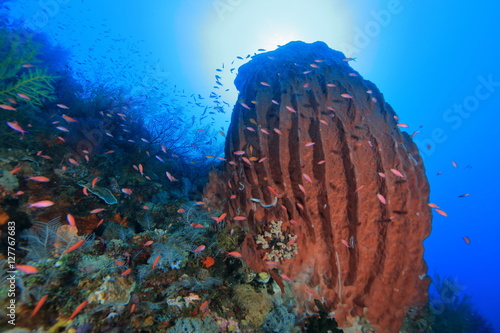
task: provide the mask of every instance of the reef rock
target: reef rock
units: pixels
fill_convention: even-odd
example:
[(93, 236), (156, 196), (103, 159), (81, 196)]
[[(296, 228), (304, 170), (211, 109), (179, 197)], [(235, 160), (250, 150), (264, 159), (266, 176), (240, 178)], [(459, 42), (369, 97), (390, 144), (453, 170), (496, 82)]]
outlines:
[(316, 312), (314, 299), (320, 300), (346, 332), (356, 331), (360, 323), (367, 323), (377, 332), (397, 332), (409, 307), (426, 303), (429, 281), (423, 256), (423, 241), (430, 232), (431, 212), (428, 206), (429, 187), (420, 155), (409, 135), (399, 130), (397, 116), (374, 84), (362, 78), (349, 64), (350, 59), (321, 42), (311, 44), (292, 42), (274, 51), (257, 55), (248, 63), (240, 67), (235, 83), (240, 93), (239, 99), (234, 108), (225, 146), (226, 163), (221, 172), (212, 172), (204, 195), (214, 206), (227, 214), (227, 223), (244, 226), (248, 232), (240, 250), (248, 266), (260, 273), (274, 267), (291, 279), (302, 312)]

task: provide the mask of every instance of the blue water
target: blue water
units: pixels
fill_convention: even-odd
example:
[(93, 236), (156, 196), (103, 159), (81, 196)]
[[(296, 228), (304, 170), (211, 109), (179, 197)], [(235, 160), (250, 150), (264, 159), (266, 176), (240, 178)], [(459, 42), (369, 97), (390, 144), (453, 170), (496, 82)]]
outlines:
[[(500, 231), (500, 220), (497, 208), (498, 200), (500, 154), (497, 143), (500, 99), (500, 48), (498, 44), (500, 4), (493, 1), (461, 2), (446, 0), (436, 2), (420, 0), (382, 1), (204, 0), (134, 1), (60, 0), (2, 1), (3, 14), (22, 21), (37, 31), (47, 33), (51, 40), (70, 52), (70, 67), (84, 79), (93, 80), (104, 77), (111, 82), (132, 87), (140, 98), (147, 99), (154, 86), (161, 82), (177, 93), (178, 102), (192, 94), (208, 97), (212, 91), (231, 106), (236, 102), (237, 94), (232, 83), (238, 67), (260, 48), (270, 50), (293, 40), (312, 42), (319, 40), (357, 60), (350, 65), (378, 86), (404, 123), (409, 125), (408, 132), (422, 131), (414, 137), (423, 155), (431, 190), (431, 201), (441, 207), (449, 216), (434, 215), (432, 234), (425, 242), (425, 256), (431, 276), (435, 273), (456, 278), (461, 293), (470, 295), (477, 310), (494, 324), (496, 331), (500, 333), (500, 308), (497, 303), (500, 298), (500, 258), (497, 244)], [(230, 111), (206, 119), (214, 129), (226, 130), (229, 123)], [(223, 86), (215, 90), (215, 75), (220, 75)], [(470, 238), (471, 244), (465, 244), (464, 235)]]

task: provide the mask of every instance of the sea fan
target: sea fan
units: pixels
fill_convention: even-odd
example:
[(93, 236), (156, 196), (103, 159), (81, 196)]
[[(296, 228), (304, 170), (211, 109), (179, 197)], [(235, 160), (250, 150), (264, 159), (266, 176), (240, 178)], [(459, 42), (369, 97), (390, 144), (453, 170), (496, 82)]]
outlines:
[(21, 234), (21, 238), (25, 239), (27, 243), (22, 249), (28, 251), (28, 259), (36, 261), (44, 261), (52, 255), (55, 248), (54, 243), (58, 240), (59, 236), (56, 232), (61, 225), (59, 216), (47, 222), (42, 222), (38, 221), (34, 223), (32, 227)]
[[(9, 98), (22, 101), (32, 105), (42, 105), (42, 100), (46, 99), (50, 101), (54, 99), (54, 81), (55, 77), (49, 75), (46, 69), (37, 67), (29, 68), (24, 68), (28, 66), (35, 66), (32, 64), (40, 61), (35, 58), (39, 53), (39, 46), (29, 37), (24, 39), (12, 32), (2, 29), (0, 32), (0, 50), (4, 57), (0, 62), (0, 100), (3, 104)], [(30, 99), (21, 98), (19, 94), (28, 96)]]
[(157, 263), (157, 267), (162, 270), (176, 269), (180, 269), (186, 264), (188, 257), (188, 252), (191, 248), (191, 245), (186, 241), (180, 237), (173, 236), (172, 234), (165, 243), (157, 243), (153, 244), (153, 251), (148, 262), (149, 264), (153, 264), (158, 256), (161, 257)]
[(142, 220), (138, 220), (139, 224), (143, 227), (144, 230), (153, 230), (156, 224), (155, 225), (153, 217), (149, 214), (145, 213), (144, 218)]
[(84, 236), (76, 236), (76, 230), (71, 229), (72, 227), (68, 225), (62, 225), (59, 216), (47, 222), (42, 222), (38, 221), (34, 223), (32, 227), (21, 234), (21, 237), (27, 241), (26, 245), (19, 247), (27, 251), (28, 251), (27, 260), (44, 261), (54, 255), (59, 255), (65, 252), (70, 247), (80, 240), (84, 238)]

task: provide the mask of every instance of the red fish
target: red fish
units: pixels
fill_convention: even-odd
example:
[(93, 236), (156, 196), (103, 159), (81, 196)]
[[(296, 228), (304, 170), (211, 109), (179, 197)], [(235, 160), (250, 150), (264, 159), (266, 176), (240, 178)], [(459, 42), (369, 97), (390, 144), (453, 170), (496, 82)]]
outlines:
[(121, 273), (121, 276), (126, 276), (132, 272), (132, 269), (130, 268)]
[(83, 308), (87, 305), (88, 301), (89, 300), (86, 300), (80, 304), (74, 311), (69, 318), (69, 320), (70, 320), (74, 319)]
[(152, 268), (153, 270), (158, 263), (161, 257), (162, 256), (157, 256), (155, 259), (153, 265), (152, 263)]
[(236, 216), (232, 218), (236, 221), (242, 221), (246, 220), (246, 217), (244, 216)]
[(229, 252), (227, 253), (229, 256), (241, 258), (242, 256), (242, 254), (238, 252), (234, 251)]
[(353, 98), (353, 96), (349, 94), (345, 93), (340, 95), (342, 96), (342, 97), (350, 99), (351, 98)]
[(43, 305), (47, 299), (48, 297), (48, 295), (45, 295), (41, 297), (41, 298), (38, 302), (31, 314), (29, 318), (30, 318), (36, 315), (36, 314), (40, 309)]
[(17, 109), (13, 107), (8, 105), (2, 104), (0, 104), (0, 108), (11, 111), (15, 111)]
[(68, 161), (72, 164), (76, 166), (79, 166), (79, 163), (75, 160), (73, 158), (69, 158)]
[(76, 223), (75, 219), (71, 214), (67, 214), (67, 221), (70, 226), (76, 227)]
[(83, 239), (77, 242), (61, 254), (65, 254), (73, 251), (79, 248), (85, 241), (85, 239)]
[(123, 262), (119, 260), (116, 260), (114, 261), (117, 266), (123, 267), (124, 265), (124, 263)]
[(343, 238), (341, 241), (343, 245), (347, 247), (347, 248), (351, 248), (350, 244), (345, 240)]
[(22, 134), (21, 139), (24, 137), (24, 133), (28, 133), (28, 131), (26, 131), (19, 125), (17, 121), (13, 121), (15, 122), (6, 122), (6, 123), (9, 127)]
[(386, 203), (387, 205), (387, 202), (384, 196), (378, 193), (377, 196), (380, 202), (385, 205)]
[(145, 246), (149, 246), (153, 244), (154, 242), (151, 240), (147, 241), (142, 245)]
[(63, 113), (62, 118), (68, 122), (77, 122), (77, 120), (75, 120), (75, 119), (64, 114)]
[(131, 189), (127, 188), (122, 188), (121, 190), (124, 194), (131, 195), (133, 191)]
[(441, 215), (445, 217), (449, 216), (448, 215), (447, 213), (439, 209), (435, 209), (436, 212)]
[(285, 106), (287, 107), (285, 108), (291, 112), (296, 113), (296, 111), (293, 107), (289, 106)]
[(234, 155), (240, 156), (245, 154), (245, 151), (241, 150), (233, 152)]
[(265, 86), (270, 87), (270, 84), (264, 81), (260, 82), (261, 84), (261, 85)]
[(67, 105), (61, 104), (56, 104), (59, 108), (64, 109), (69, 109), (69, 107), (65, 106)]
[(177, 181), (177, 179), (168, 172), (166, 172), (167, 178), (172, 182)]
[(466, 236), (463, 237), (463, 238), (465, 242), (469, 245), (471, 244), (470, 238)]
[(365, 187), (363, 186), (365, 185), (362, 185), (360, 186), (356, 189), (354, 193), (356, 193)]
[(29, 203), (29, 206), (27, 207), (43, 208), (51, 206), (55, 203), (54, 202), (47, 200), (43, 200), (33, 203)]
[(252, 165), (249, 159), (245, 157), (241, 157), (244, 162), (249, 165)]
[(32, 176), (34, 177), (29, 177), (26, 179), (38, 182), (49, 182), (50, 180), (49, 178), (42, 176)]
[(401, 177), (403, 178), (404, 176), (401, 172), (396, 169), (390, 169), (390, 171), (396, 175), (396, 176)]
[(30, 97), (26, 95), (21, 93), (17, 93), (18, 96), (23, 99), (30, 100), (32, 99)]
[(94, 209), (89, 212), (92, 214), (96, 214), (101, 212), (105, 210), (104, 208), (96, 208), (98, 209)]
[(302, 174), (303, 176), (306, 180), (307, 181), (311, 183), (313, 182), (309, 175), (308, 175), (304, 173)]
[(57, 129), (64, 132), (69, 132), (69, 130), (65, 127), (61, 126), (57, 126), (56, 129)]
[(225, 213), (221, 214), (217, 219), (216, 222), (218, 223), (222, 221), (227, 215), (227, 213)]
[(18, 166), (16, 167), (11, 171), (10, 172), (11, 175), (13, 175), (19, 171), (21, 170), (21, 166)]
[(96, 184), (99, 180), (99, 177), (95, 177), (92, 181), (91, 183), (91, 187), (94, 188)]
[(195, 228), (203, 228), (205, 227), (201, 224), (197, 223), (192, 223), (189, 225)]
[(30, 265), (26, 265), (16, 264), (16, 269), (24, 273), (29, 274), (33, 274), (38, 272), (38, 269), (35, 267)]
[(205, 245), (201, 245), (199, 246), (194, 250), (193, 251), (193, 252), (198, 253), (203, 251), (206, 247)]

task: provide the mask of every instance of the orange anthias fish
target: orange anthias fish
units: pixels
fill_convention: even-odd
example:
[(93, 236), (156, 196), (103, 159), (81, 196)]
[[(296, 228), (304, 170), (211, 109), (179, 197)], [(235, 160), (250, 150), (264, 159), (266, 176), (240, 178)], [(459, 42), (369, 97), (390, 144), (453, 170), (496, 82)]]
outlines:
[(387, 205), (387, 202), (384, 196), (383, 195), (378, 193), (377, 196), (377, 197), (381, 203), (385, 205), (386, 203)]
[(435, 209), (436, 212), (441, 215), (445, 217), (449, 216), (448, 215), (447, 213), (442, 210), (438, 209)]
[(234, 251), (229, 252), (227, 253), (229, 256), (241, 258), (242, 256), (242, 254), (238, 252)]
[(466, 244), (470, 245), (471, 243), (470, 238), (466, 236), (463, 237), (463, 238), (466, 243)]
[(69, 318), (69, 320), (70, 320), (74, 319), (79, 312), (87, 305), (88, 301), (89, 300), (86, 300), (80, 304), (74, 311)]
[(126, 194), (129, 195), (131, 195), (133, 191), (131, 189), (127, 188), (122, 188), (121, 191)]
[(152, 263), (152, 268), (153, 270), (158, 263), (161, 257), (162, 256), (157, 256), (155, 259), (153, 265)]
[(24, 135), (24, 133), (28, 133), (28, 131), (26, 131), (16, 122), (18, 121), (13, 121), (15, 122), (6, 122), (9, 127), (18, 132), (22, 134), (21, 139), (23, 139)]
[(63, 254), (65, 254), (73, 251), (79, 248), (85, 241), (85, 239), (83, 239), (79, 241), (62, 253)]
[(29, 318), (30, 318), (36, 315), (36, 314), (40, 309), (43, 305), (47, 299), (48, 297), (48, 295), (43, 295), (35, 307)]
[(9, 105), (1, 104), (0, 103), (0, 108), (4, 109), (5, 110), (14, 111), (17, 109)]
[(198, 253), (203, 251), (206, 247), (205, 245), (201, 245), (199, 246), (194, 250), (193, 251), (193, 252)]
[(62, 118), (68, 122), (77, 122), (77, 120), (71, 117), (64, 114), (63, 113)]
[(91, 183), (91, 187), (94, 188), (96, 184), (99, 180), (99, 177), (95, 177), (92, 181)]
[(404, 178), (404, 176), (401, 172), (396, 169), (391, 168), (390, 171), (396, 175), (396, 176)]
[(176, 181), (178, 180), (167, 171), (166, 174), (168, 179), (172, 182)]
[(27, 180), (30, 180), (38, 182), (49, 182), (50, 180), (49, 178), (42, 176), (34, 176), (32, 177), (28, 177)]
[(11, 175), (13, 175), (19, 171), (21, 170), (21, 166), (18, 166), (16, 167), (11, 171), (10, 172)]
[(33, 203), (29, 203), (29, 206), (27, 207), (43, 208), (51, 206), (55, 203), (54, 202), (47, 200), (43, 200)]
[(67, 214), (67, 220), (69, 225), (75, 227), (76, 227), (76, 223), (75, 219), (71, 214)]
[(69, 158), (68, 161), (72, 164), (76, 166), (79, 166), (79, 164), (75, 159), (71, 158)]
[(16, 269), (24, 273), (29, 274), (33, 274), (38, 272), (38, 270), (36, 267), (29, 265), (23, 265), (17, 264), (16, 267)]

